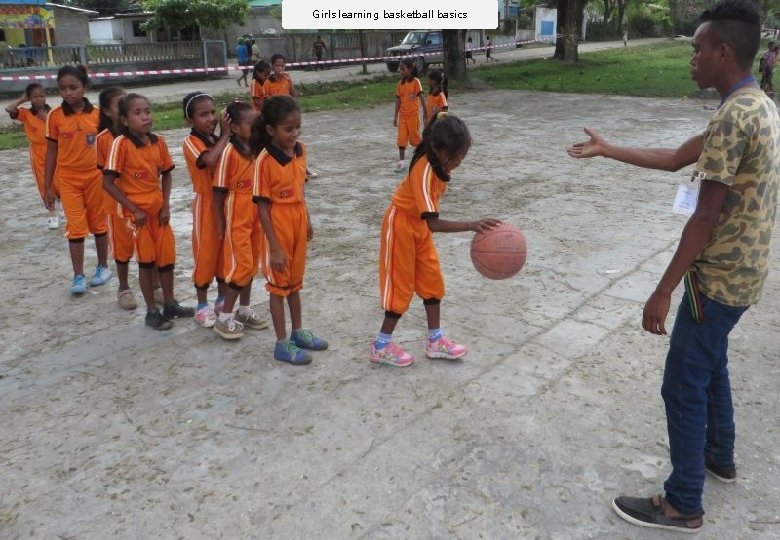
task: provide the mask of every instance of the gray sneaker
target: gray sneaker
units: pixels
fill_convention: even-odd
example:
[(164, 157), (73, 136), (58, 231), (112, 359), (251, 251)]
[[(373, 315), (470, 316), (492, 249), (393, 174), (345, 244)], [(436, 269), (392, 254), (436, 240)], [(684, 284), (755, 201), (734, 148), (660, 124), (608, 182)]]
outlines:
[(237, 310), (234, 316), (234, 319), (245, 327), (255, 330), (261, 330), (268, 327), (268, 319), (257, 314), (254, 309), (250, 307), (248, 310), (243, 310), (243, 315), (241, 307)]
[(213, 328), (215, 333), (226, 340), (234, 340), (239, 339), (244, 336), (244, 325), (233, 317), (227, 320), (217, 320)]

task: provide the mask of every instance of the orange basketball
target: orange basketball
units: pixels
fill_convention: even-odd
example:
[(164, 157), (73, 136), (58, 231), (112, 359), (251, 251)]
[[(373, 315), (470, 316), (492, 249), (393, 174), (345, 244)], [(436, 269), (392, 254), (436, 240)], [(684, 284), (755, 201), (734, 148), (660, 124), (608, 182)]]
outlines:
[(526, 261), (526, 240), (522, 232), (512, 225), (503, 223), (485, 233), (477, 232), (471, 243), (471, 258), (473, 264), (480, 274), (490, 279), (497, 280), (506, 279), (515, 275), (522, 268)]

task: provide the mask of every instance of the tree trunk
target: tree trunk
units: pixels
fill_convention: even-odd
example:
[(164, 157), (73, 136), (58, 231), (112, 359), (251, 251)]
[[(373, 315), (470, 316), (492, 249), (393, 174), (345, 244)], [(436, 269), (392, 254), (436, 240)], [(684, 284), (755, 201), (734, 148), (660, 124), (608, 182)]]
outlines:
[(625, 11), (627, 6), (628, 0), (617, 0), (617, 22), (616, 27), (618, 31), (622, 30), (624, 25)]
[(468, 76), (465, 61), (465, 45), (466, 29), (446, 29), (442, 30), (444, 45), (444, 68), (446, 75), (450, 80), (461, 81), (465, 81)]
[(577, 24), (578, 18), (577, 8), (578, 0), (563, 0), (568, 4), (567, 8), (565, 21), (563, 29), (564, 40), (564, 61), (568, 63), (574, 63), (578, 62), (578, 29)]

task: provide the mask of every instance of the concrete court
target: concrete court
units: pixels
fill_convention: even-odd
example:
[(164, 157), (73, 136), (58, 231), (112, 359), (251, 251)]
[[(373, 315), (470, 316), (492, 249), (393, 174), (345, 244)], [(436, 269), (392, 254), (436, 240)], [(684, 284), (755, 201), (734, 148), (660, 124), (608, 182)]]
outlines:
[[(685, 219), (670, 212), (677, 184), (687, 174), (644, 171), (604, 160), (576, 161), (565, 156), (564, 147), (581, 139), (581, 126), (589, 125), (624, 143), (675, 145), (704, 127), (710, 114), (700, 102), (514, 92), (478, 92), (451, 96), (451, 109), (470, 125), (475, 142), (442, 203), (442, 216), (458, 220), (494, 214), (524, 229), (529, 243), (529, 261), (518, 277), (493, 283), (477, 275), (468, 259), (469, 234), (436, 235), (448, 290), (443, 306), (443, 323), (449, 334), (472, 347), (465, 361), (452, 363), (423, 359), (424, 314), (416, 300), (396, 335), (419, 360), (408, 370), (369, 365), (366, 347), (380, 324), (376, 269), (380, 220), (400, 176), (391, 172), (395, 160), (392, 99), (378, 107), (306, 115), (303, 129), (313, 165), (324, 173), (306, 188), (315, 228), (303, 298), (305, 324), (331, 341), (310, 367), (296, 368), (272, 360), (272, 332), (260, 331), (228, 344), (190, 321), (179, 321), (168, 334), (144, 329), (142, 309), (123, 313), (115, 304), (115, 281), (74, 300), (67, 293), (71, 270), (62, 236), (48, 230), (29, 176), (24, 151), (0, 151), (2, 201), (0, 251), (0, 304), (3, 308), (0, 361), (0, 538), (147, 539), (279, 538), (660, 539), (676, 536), (632, 527), (613, 514), (608, 502), (618, 493), (658, 493), (669, 470), (660, 382), (668, 338), (647, 335), (640, 328), (642, 306), (672, 255)], [(780, 539), (778, 468), (780, 280), (777, 249), (763, 301), (747, 313), (731, 336), (731, 364), (738, 431), (737, 452), (740, 480), (732, 486), (706, 481), (704, 539)], [(176, 162), (172, 208), (178, 243), (177, 290), (181, 302), (192, 304), (189, 203), (191, 195), (180, 148), (184, 130), (165, 133)], [(266, 295), (258, 282), (253, 297), (266, 310)], [(94, 267), (94, 255), (88, 241), (87, 268)]]

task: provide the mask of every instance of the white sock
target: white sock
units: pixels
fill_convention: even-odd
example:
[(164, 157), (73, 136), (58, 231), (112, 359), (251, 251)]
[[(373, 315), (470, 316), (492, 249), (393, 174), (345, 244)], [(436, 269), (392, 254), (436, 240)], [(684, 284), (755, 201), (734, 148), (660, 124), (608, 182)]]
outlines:
[(218, 315), (218, 320), (222, 322), (226, 322), (231, 320), (233, 317), (233, 313), (228, 313), (220, 312)]
[(242, 305), (240, 305), (238, 311), (239, 314), (243, 316), (244, 315), (248, 315), (250, 314), (251, 306), (247, 305), (246, 306)]

